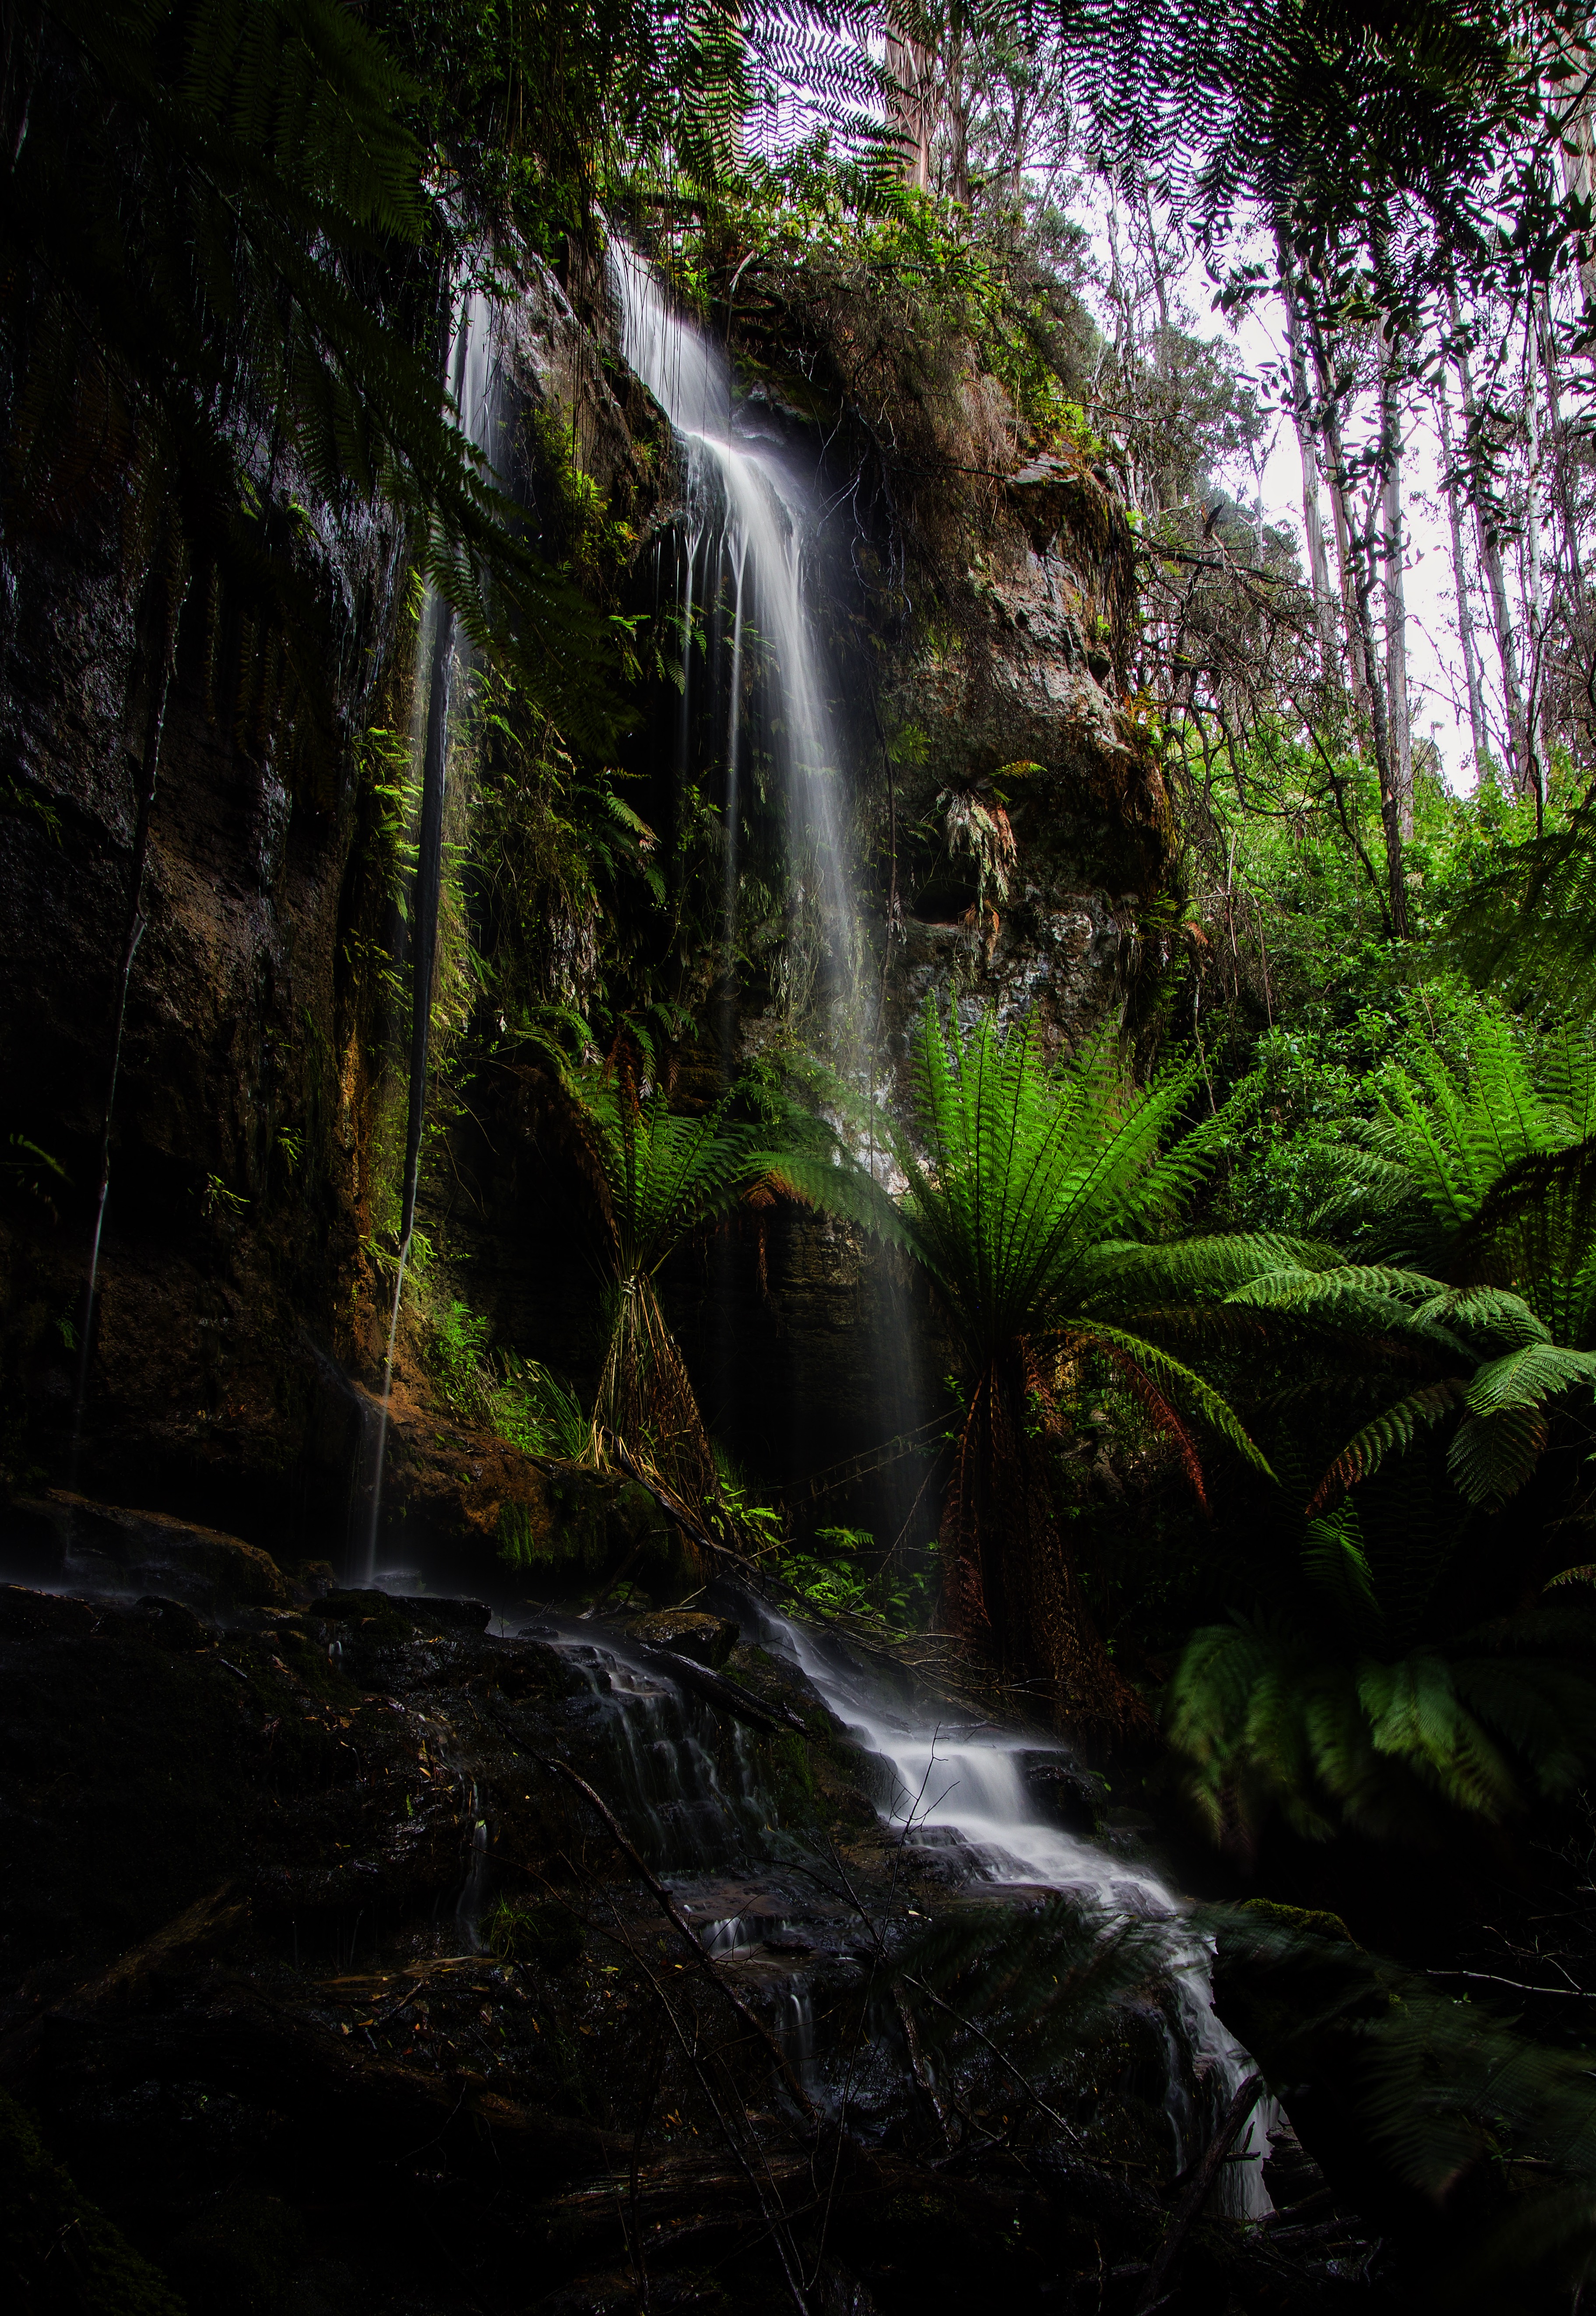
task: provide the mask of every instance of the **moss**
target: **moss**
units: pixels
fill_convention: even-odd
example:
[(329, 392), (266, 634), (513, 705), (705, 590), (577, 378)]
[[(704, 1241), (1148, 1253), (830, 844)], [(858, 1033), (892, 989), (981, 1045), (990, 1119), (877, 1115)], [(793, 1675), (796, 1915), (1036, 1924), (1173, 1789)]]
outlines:
[(0, 2090), (0, 2231), (5, 2272), (21, 2285), (21, 2298), (10, 2303), (21, 2316), (42, 2316), (58, 2309), (81, 2316), (184, 2316), (184, 2306), (160, 2273), (137, 2252), (116, 2227), (80, 2194), (68, 2175), (49, 2156), (29, 2116), (5, 2093)]
[(1330, 1911), (1294, 1907), (1260, 1897), (1243, 1901), (1242, 1910), (1281, 1929), (1298, 1932), (1304, 1935), (1339, 1940), (1353, 1946), (1357, 1944), (1342, 1918)]

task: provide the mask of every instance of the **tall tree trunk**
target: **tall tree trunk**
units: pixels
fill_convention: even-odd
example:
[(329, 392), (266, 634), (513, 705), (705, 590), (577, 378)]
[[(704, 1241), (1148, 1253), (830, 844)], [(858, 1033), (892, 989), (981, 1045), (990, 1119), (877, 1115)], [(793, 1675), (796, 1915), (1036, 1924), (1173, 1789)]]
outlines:
[[(1588, 202), (1596, 202), (1596, 52), (1576, 40), (1569, 44), (1568, 60), (1581, 76), (1562, 126), (1560, 147), (1565, 192)], [(1596, 327), (1596, 234), (1586, 238), (1578, 265), (1585, 330)]]
[(928, 192), (931, 188), (931, 159), (938, 111), (936, 89), (937, 60), (934, 51), (923, 40), (891, 32), (886, 40), (886, 65), (891, 85), (887, 98), (888, 115), (901, 140), (903, 182), (912, 189)]
[(1403, 854), (1404, 833), (1402, 807), (1386, 709), (1386, 693), (1381, 680), (1371, 605), (1378, 553), (1378, 529), (1381, 493), (1371, 492), (1364, 532), (1352, 531), (1357, 619), (1371, 716), (1373, 743), (1379, 780), (1392, 931), (1396, 939), (1406, 940), (1409, 932)]
[(1323, 673), (1329, 677), (1335, 655), (1333, 609), (1321, 505), (1317, 431), (1307, 382), (1300, 309), (1290, 254), (1283, 233), (1276, 229), (1280, 282), (1286, 307), (1295, 424), (1299, 447), (1305, 530)]
[(944, 55), (942, 117), (946, 124), (947, 181), (944, 189), (950, 201), (967, 206), (969, 202), (968, 144), (969, 99), (965, 82), (966, 45), (962, 31), (951, 31)]
[(1392, 764), (1403, 840), (1413, 835), (1413, 759), (1406, 655), (1400, 411), (1397, 390), (1398, 353), (1395, 334), (1386, 326), (1381, 375), (1381, 450), (1383, 528), (1383, 584), (1386, 642), (1386, 672)]
[(1443, 454), (1443, 485), (1447, 502), (1460, 646), (1464, 661), (1476, 782), (1481, 787), (1494, 785), (1494, 767), (1491, 755), (1469, 592), (1466, 574), (1457, 464), (1454, 450), (1450, 408), (1443, 377), (1437, 377), (1433, 389)]
[(1556, 508), (1566, 577), (1576, 627), (1583, 629), (1585, 610), (1582, 557), (1572, 487), (1568, 434), (1563, 419), (1561, 366), (1558, 357), (1556, 329), (1548, 292), (1543, 284), (1537, 299), (1538, 336), (1547, 395), (1552, 493)]
[(1490, 482), (1466, 336), (1463, 333), (1456, 285), (1448, 285), (1454, 356), (1460, 381), (1466, 423), (1466, 450), (1481, 566), (1485, 577), (1507, 710), (1510, 772), (1516, 791), (1529, 794), (1533, 779), (1528, 718), (1519, 677), (1517, 651), (1498, 531), (1491, 512)]
[(1371, 608), (1377, 566), (1380, 492), (1370, 490), (1366, 523), (1361, 531), (1351, 520), (1348, 471), (1328, 390), (1329, 365), (1316, 316), (1310, 309), (1308, 324), (1324, 397), (1327, 439), (1334, 459), (1331, 481), (1338, 512), (1338, 548), (1342, 556), (1343, 585), (1349, 583), (1349, 641), (1362, 672), (1360, 696), (1369, 717), (1380, 792), (1392, 934), (1400, 940), (1409, 938), (1409, 923), (1404, 869), (1402, 818), (1392, 757), (1391, 738)]
[(1525, 512), (1529, 641), (1527, 664), (1529, 681), (1526, 727), (1538, 818), (1545, 803), (1544, 690), (1543, 671), (1547, 631), (1542, 569), (1541, 509), (1544, 440), (1540, 419), (1537, 361), (1531, 343), (1533, 310), (1526, 318), (1524, 373), (1526, 410), (1530, 456), (1527, 482)]
[(1330, 360), (1317, 316), (1310, 304), (1306, 316), (1309, 340), (1313, 351), (1325, 445), (1330, 455), (1327, 481), (1333, 519), (1351, 694), (1358, 711), (1372, 729), (1373, 711), (1369, 696), (1357, 603), (1353, 527), (1349, 502), (1349, 476), (1341, 432)]

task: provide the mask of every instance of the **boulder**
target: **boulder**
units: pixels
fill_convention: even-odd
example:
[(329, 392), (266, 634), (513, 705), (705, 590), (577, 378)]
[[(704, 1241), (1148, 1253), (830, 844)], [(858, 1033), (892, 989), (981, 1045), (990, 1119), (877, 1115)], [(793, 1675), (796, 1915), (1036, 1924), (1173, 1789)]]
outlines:
[(739, 1628), (732, 1620), (705, 1612), (691, 1610), (667, 1610), (638, 1617), (624, 1627), (629, 1637), (645, 1645), (685, 1657), (712, 1670), (724, 1667), (739, 1637)]
[(57, 1488), (39, 1501), (61, 1535), (66, 1554), (66, 1576), (101, 1589), (171, 1598), (198, 1609), (224, 1611), (246, 1607), (290, 1608), (290, 1590), (271, 1555), (242, 1539), (165, 1514), (103, 1504)]

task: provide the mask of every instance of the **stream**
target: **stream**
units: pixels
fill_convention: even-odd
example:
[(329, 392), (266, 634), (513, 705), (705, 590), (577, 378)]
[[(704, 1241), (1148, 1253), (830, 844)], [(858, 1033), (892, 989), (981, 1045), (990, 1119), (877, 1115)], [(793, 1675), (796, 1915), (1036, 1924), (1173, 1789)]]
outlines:
[[(1056, 1736), (928, 1715), (904, 1702), (890, 1677), (834, 1636), (782, 1614), (750, 1593), (717, 1589), (717, 1600), (768, 1653), (800, 1676), (874, 1768), (877, 1813), (909, 1849), (935, 1852), (942, 1880), (967, 1893), (1059, 1893), (1109, 1922), (1128, 1918), (1166, 1925), (1165, 1975), (1172, 2009), (1165, 2104), (1179, 2169), (1193, 2160), (1251, 2064), (1212, 2008), (1210, 1949), (1184, 1923), (1184, 1903), (1147, 1863), (1066, 1831), (1042, 1815), (1022, 1774), (1027, 1759), (1072, 1757)], [(708, 1952), (724, 1961), (755, 1963), (785, 2048), (816, 2104), (835, 2109), (841, 2097), (816, 2045), (811, 1977), (857, 1941), (858, 1918), (820, 1898), (770, 1836), (774, 1812), (761, 1789), (745, 1732), (736, 1732), (730, 1775), (716, 1763), (716, 1715), (611, 1629), (557, 1616), (522, 1627), (557, 1646), (582, 1673), (619, 1774), (622, 1813), (641, 1854), (666, 1881)], [(1259, 2220), (1273, 2209), (1262, 2174), (1279, 2111), (1268, 2098), (1253, 2108), (1217, 2194), (1232, 2216)]]

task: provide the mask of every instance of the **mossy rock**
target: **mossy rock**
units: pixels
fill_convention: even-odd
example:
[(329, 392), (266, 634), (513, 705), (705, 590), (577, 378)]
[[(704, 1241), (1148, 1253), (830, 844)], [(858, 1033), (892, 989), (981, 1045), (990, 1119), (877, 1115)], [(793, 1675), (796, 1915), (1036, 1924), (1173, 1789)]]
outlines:
[(1353, 1946), (1357, 1944), (1342, 1918), (1329, 1910), (1297, 1908), (1257, 1896), (1242, 1902), (1241, 1910), (1277, 1927), (1308, 1936), (1337, 1940)]
[(183, 2291), (192, 2316), (275, 2316), (285, 2297), (293, 2270), (305, 2256), (307, 2242), (304, 2223), (294, 2209), (269, 2194), (248, 2190), (230, 2195), (174, 2239), (166, 2254), (169, 2269)]
[(7, 2301), (19, 2316), (185, 2316), (184, 2305), (165, 2278), (78, 2190), (67, 2174), (48, 2154), (29, 2116), (0, 2089), (0, 2270), (21, 2296)]

